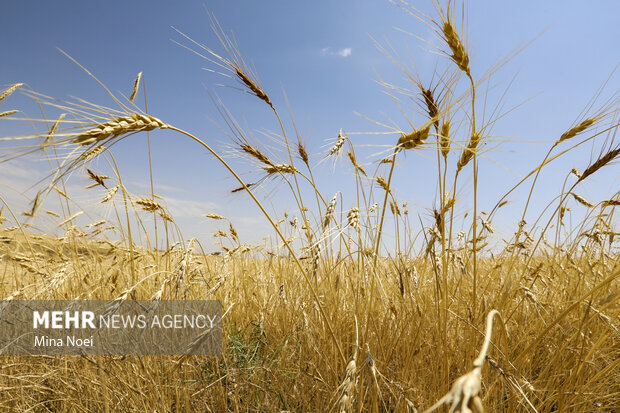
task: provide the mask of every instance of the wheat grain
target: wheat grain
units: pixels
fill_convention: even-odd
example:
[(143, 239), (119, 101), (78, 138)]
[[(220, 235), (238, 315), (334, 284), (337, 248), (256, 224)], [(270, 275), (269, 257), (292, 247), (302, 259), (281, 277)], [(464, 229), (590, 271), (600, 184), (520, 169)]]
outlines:
[(257, 148), (245, 143), (240, 143), (240, 147), (243, 151), (259, 161), (264, 164), (270, 167), (274, 166), (274, 163), (264, 154)]
[(346, 153), (348, 154), (349, 159), (356, 170), (364, 176), (368, 176), (367, 175), (365, 171), (357, 162), (356, 156), (355, 156), (354, 152), (350, 151)]
[(107, 189), (107, 185), (105, 184), (105, 180), (108, 179), (112, 179), (108, 176), (98, 174), (91, 170), (92, 169), (86, 168), (87, 172), (91, 180), (95, 181), (95, 182), (94, 186), (99, 185), (100, 185)]
[(595, 117), (587, 119), (583, 121), (578, 125), (575, 126), (562, 134), (560, 138), (554, 145), (555, 146), (565, 141), (570, 139), (583, 132), (589, 127), (595, 123), (599, 119)]
[(8, 111), (0, 112), (0, 118), (12, 115), (18, 112), (18, 110), (10, 110)]
[(116, 185), (107, 192), (107, 193), (100, 203), (105, 203), (112, 199), (115, 195), (120, 187), (120, 185)]
[(359, 208), (355, 207), (348, 212), (347, 217), (349, 225), (355, 229), (355, 230), (359, 230), (359, 220), (360, 216), (359, 212)]
[(141, 207), (142, 210), (149, 212), (153, 212), (161, 210), (163, 210), (163, 206), (157, 202), (153, 199), (147, 198), (139, 198), (134, 202), (137, 204)]
[(233, 66), (234, 71), (237, 76), (250, 90), (253, 94), (266, 103), (272, 108), (274, 108), (267, 94), (263, 90), (257, 82), (252, 79), (238, 67)]
[(103, 152), (107, 148), (103, 145), (98, 145), (88, 149), (81, 154), (80, 153), (79, 159), (85, 162), (90, 160), (96, 157)]
[(381, 188), (388, 192), (390, 191), (388, 184), (384, 177), (380, 176), (376, 176), (376, 181)]
[(447, 159), (450, 149), (450, 140), (449, 136), (450, 128), (450, 121), (445, 121), (442, 125), (440, 135), (440, 146), (443, 157)]
[(66, 115), (67, 114), (63, 113), (59, 117), (54, 123), (50, 129), (50, 130), (43, 144), (42, 145), (43, 148), (47, 147), (50, 141), (53, 137), (56, 132), (57, 131), (60, 124), (64, 119)]
[(131, 93), (130, 96), (129, 100), (133, 102), (134, 101), (139, 89), (140, 82), (142, 77), (142, 72), (139, 72), (134, 82), (133, 88)]
[(158, 214), (163, 220), (174, 223), (174, 219), (173, 218), (168, 212), (163, 209), (162, 209), (158, 211)]
[(337, 404), (339, 413), (352, 413), (354, 404), (353, 397), (354, 397), (353, 392), (357, 382), (356, 372), (357, 368), (356, 364), (358, 351), (356, 346), (352, 355), (347, 364), (345, 371), (345, 376), (338, 389), (338, 397)]
[(263, 170), (265, 170), (269, 175), (278, 173), (283, 174), (292, 174), (298, 171), (296, 169), (293, 165), (287, 164), (273, 164), (272, 166), (264, 167)]
[(487, 221), (483, 219), (481, 219), (482, 224), (483, 228), (484, 229), (488, 231), (489, 233), (493, 233), (495, 232), (489, 221)]
[(23, 85), (23, 83), (17, 83), (12, 85), (1, 93), (0, 94), (0, 101), (1, 101), (5, 99), (11, 95), (16, 89)]
[(33, 201), (32, 209), (28, 212), (21, 213), (24, 215), (30, 217), (34, 217), (36, 212), (38, 209), (40, 205), (41, 201), (41, 196), (42, 192), (43, 191), (39, 190)]
[(430, 121), (432, 122), (436, 129), (439, 129), (439, 110), (432, 91), (429, 89), (422, 88), (422, 94), (427, 108), (427, 112), (429, 116)]
[(72, 215), (68, 218), (64, 220), (60, 223), (59, 222), (58, 227), (61, 227), (68, 223), (72, 221), (76, 218), (85, 213), (83, 212), (85, 211), (80, 211)]
[(100, 220), (86, 225), (86, 229), (87, 228), (97, 227), (102, 225), (109, 221), (105, 220)]
[(338, 194), (336, 193), (331, 200), (326, 209), (326, 211), (323, 219), (323, 223), (322, 228), (324, 232), (326, 228), (327, 228), (334, 214), (337, 201), (337, 198)]
[(611, 200), (606, 200), (602, 202), (602, 206), (604, 207), (611, 206), (620, 206), (620, 199), (609, 199)]
[(462, 170), (472, 159), (478, 145), (481, 140), (481, 135), (476, 131), (471, 137), (466, 148), (464, 148), (460, 158), (457, 164), (457, 172)]
[(113, 120), (102, 123), (87, 131), (80, 134), (72, 139), (73, 143), (78, 144), (83, 146), (92, 144), (106, 139), (120, 136), (128, 133), (140, 131), (150, 131), (159, 128), (163, 129), (169, 126), (156, 118), (149, 115), (143, 115), (135, 113), (131, 116), (119, 117)]
[(300, 157), (305, 164), (309, 167), (309, 156), (305, 148), (305, 147), (301, 141), (298, 141), (297, 146), (297, 150)]
[(399, 216), (402, 214), (398, 205), (394, 200), (390, 200), (390, 209), (392, 214), (396, 216), (398, 215)]
[(430, 125), (419, 129), (408, 134), (402, 134), (397, 143), (397, 148), (408, 149), (413, 149), (419, 146), (425, 142), (429, 135), (430, 129)]
[(593, 163), (584, 170), (581, 177), (578, 179), (577, 183), (582, 181), (594, 173), (598, 170), (610, 163), (617, 157), (620, 155), (620, 147), (615, 149), (609, 150), (606, 154), (602, 155)]
[(470, 73), (469, 64), (469, 57), (466, 52), (465, 48), (459, 37), (457, 32), (452, 24), (449, 20), (446, 20), (443, 25), (443, 33), (446, 41), (452, 53), (451, 58), (462, 71), (468, 74)]
[(342, 148), (345, 142), (346, 137), (343, 133), (343, 129), (340, 129), (335, 144), (331, 147), (329, 152), (329, 156), (339, 156)]
[(594, 204), (593, 204), (580, 195), (573, 193), (571, 193), (571, 194), (577, 202), (589, 208), (593, 208), (594, 206)]

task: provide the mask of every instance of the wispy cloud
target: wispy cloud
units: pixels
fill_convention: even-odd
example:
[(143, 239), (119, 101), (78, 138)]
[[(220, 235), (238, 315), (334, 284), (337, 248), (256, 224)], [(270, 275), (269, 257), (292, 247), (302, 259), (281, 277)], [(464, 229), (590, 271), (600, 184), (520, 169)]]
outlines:
[(163, 196), (164, 200), (170, 211), (174, 217), (199, 218), (207, 212), (217, 209), (217, 204), (209, 201), (205, 202), (202, 202), (189, 199), (183, 199), (167, 196)]
[(352, 48), (348, 47), (337, 50), (334, 50), (330, 47), (326, 47), (321, 50), (321, 54), (325, 56), (332, 56), (341, 57), (345, 58), (351, 56), (352, 52)]

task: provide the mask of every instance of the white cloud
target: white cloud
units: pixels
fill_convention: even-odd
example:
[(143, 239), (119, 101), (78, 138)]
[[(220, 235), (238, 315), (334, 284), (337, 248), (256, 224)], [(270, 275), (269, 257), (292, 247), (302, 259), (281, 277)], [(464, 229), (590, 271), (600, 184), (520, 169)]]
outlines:
[(206, 213), (217, 209), (217, 204), (209, 201), (205, 202), (202, 202), (189, 199), (183, 199), (167, 196), (163, 196), (164, 202), (168, 206), (171, 213), (174, 217), (199, 218)]
[(350, 56), (352, 53), (352, 48), (348, 47), (341, 49), (337, 50), (333, 50), (329, 47), (326, 47), (321, 50), (321, 54), (325, 56), (334, 56), (341, 57), (345, 58)]
[(337, 55), (343, 57), (347, 57), (351, 55), (352, 53), (352, 48), (344, 48), (337, 52)]

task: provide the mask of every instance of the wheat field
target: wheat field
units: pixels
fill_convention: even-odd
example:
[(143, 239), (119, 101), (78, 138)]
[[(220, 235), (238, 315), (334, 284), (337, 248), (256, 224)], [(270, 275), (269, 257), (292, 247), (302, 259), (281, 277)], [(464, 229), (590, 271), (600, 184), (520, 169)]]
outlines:
[[(432, 80), (421, 77), (387, 47), (378, 46), (411, 82), (404, 91), (385, 84), (388, 95), (403, 92), (416, 101), (417, 113), (404, 130), (388, 129), (391, 144), (370, 156), (342, 129), (322, 153), (311, 152), (303, 136), (288, 128), (283, 113), (241, 54), (235, 40), (210, 16), (220, 44), (205, 45), (178, 31), (180, 45), (204, 58), (208, 65), (254, 97), (256, 106), (272, 115), (280, 129), (273, 132), (277, 146), (251, 138), (233, 117), (234, 109), (214, 100), (231, 139), (221, 148), (167, 120), (164, 114), (151, 115), (139, 101), (144, 76), (140, 72), (127, 96), (117, 95), (100, 82), (117, 106), (112, 108), (81, 100), (60, 100), (16, 83), (0, 92), (0, 122), (26, 123), (31, 130), (21, 136), (2, 136), (1, 163), (32, 156), (49, 164), (48, 177), (40, 183), (28, 210), (18, 210), (0, 195), (0, 298), (4, 300), (34, 299), (75, 300), (221, 300), (225, 309), (223, 353), (215, 356), (3, 356), (0, 371), (0, 411), (81, 412), (141, 411), (148, 412), (204, 411), (327, 412), (614, 412), (620, 410), (620, 352), (618, 282), (620, 263), (616, 209), (620, 202), (619, 191), (593, 201), (581, 195), (593, 177), (617, 181), (619, 93), (606, 83), (577, 118), (549, 143), (540, 144), (538, 166), (502, 189), (505, 195), (491, 204), (480, 204), (479, 167), (495, 154), (485, 150), (495, 118), (482, 115), (489, 83), (498, 68), (481, 71), (470, 56), (458, 6), (436, 3), (435, 15), (427, 16), (405, 2), (395, 1), (402, 9), (425, 23), (435, 38), (441, 63)], [(115, 159), (117, 141), (169, 131), (207, 154), (235, 184), (229, 189), (269, 224), (269, 243), (245, 243), (231, 218), (205, 209), (203, 217), (219, 229), (204, 239), (185, 239), (150, 174), (151, 196), (135, 195), (125, 185)], [(423, 153), (434, 161), (434, 169), (416, 171), (410, 179), (432, 182), (438, 194), (421, 208), (399, 198), (416, 189), (395, 187), (395, 178), (411, 153)], [(74, 174), (91, 180), (86, 195), (109, 212), (107, 218), (85, 221), (89, 211), (77, 210), (67, 183)], [(532, 210), (538, 181), (551, 163), (565, 167), (565, 177), (553, 187), (557, 196), (540, 211)], [(350, 186), (327, 194), (316, 170), (332, 168), (335, 163), (349, 169)], [(507, 207), (520, 211), (508, 238), (499, 236), (493, 227)], [(42, 116), (27, 115), (12, 103), (18, 93), (40, 105)], [(296, 209), (283, 211), (269, 199), (271, 187), (281, 188)], [(576, 165), (564, 159), (585, 145), (596, 155)], [(40, 220), (53, 221), (56, 231), (41, 231)], [(240, 173), (240, 164), (252, 166), (252, 173)]]

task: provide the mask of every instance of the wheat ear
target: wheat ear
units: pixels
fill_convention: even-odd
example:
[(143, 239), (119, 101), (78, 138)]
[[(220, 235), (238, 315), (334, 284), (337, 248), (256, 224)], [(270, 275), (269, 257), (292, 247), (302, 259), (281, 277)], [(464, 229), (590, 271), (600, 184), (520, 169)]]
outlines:
[(577, 183), (582, 181), (603, 167), (611, 162), (620, 155), (620, 148), (616, 148), (607, 152), (607, 153), (603, 155), (596, 161), (589, 166), (583, 171), (582, 176), (578, 179)]

